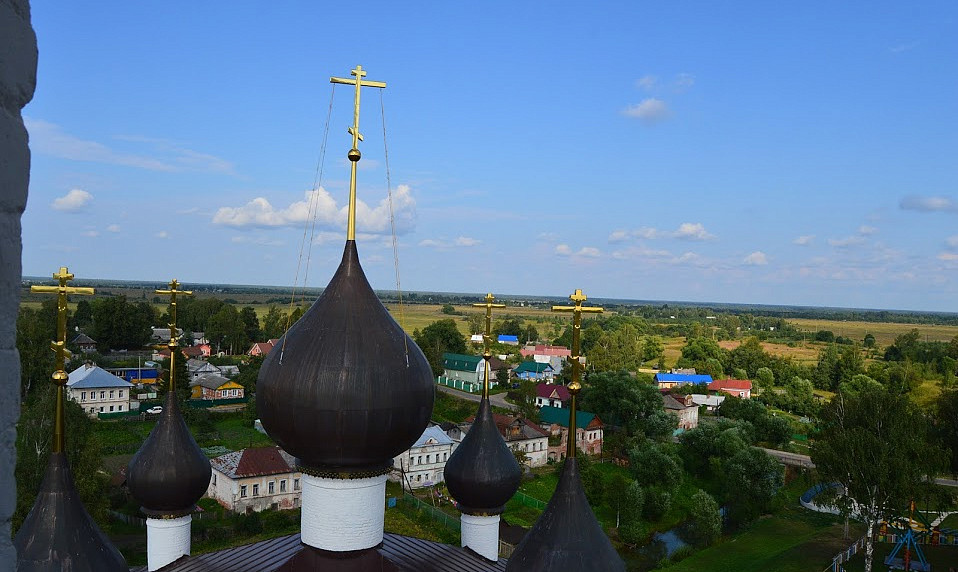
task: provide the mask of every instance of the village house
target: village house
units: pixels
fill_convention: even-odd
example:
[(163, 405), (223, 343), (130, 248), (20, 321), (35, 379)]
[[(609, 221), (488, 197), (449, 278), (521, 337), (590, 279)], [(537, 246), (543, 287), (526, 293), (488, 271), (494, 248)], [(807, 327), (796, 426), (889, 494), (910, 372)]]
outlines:
[(219, 367), (204, 360), (192, 358), (194, 359), (188, 359), (186, 365), (191, 381), (194, 381), (201, 376), (211, 374), (221, 374)]
[(213, 400), (224, 399), (235, 399), (244, 397), (244, 390), (243, 386), (218, 374), (211, 373), (199, 376), (190, 382), (191, 392), (191, 399)]
[(712, 395), (692, 394), (691, 396), (694, 404), (700, 407), (705, 405), (706, 411), (713, 412), (717, 409), (726, 398), (724, 395)]
[(133, 385), (99, 367), (94, 364), (89, 362), (70, 373), (66, 385), (67, 397), (78, 403), (89, 416), (95, 418), (101, 413), (129, 412), (130, 406), (130, 393)]
[[(478, 356), (450, 353), (443, 353), (443, 376), (449, 380), (453, 380), (467, 384), (472, 384), (481, 385), (484, 378), (484, 361), (482, 357)], [(489, 380), (494, 383), (494, 378)]]
[(547, 363), (551, 365), (555, 374), (561, 372), (566, 360), (571, 357), (571, 350), (563, 346), (544, 345), (540, 344), (536, 345), (528, 345), (519, 351), (523, 358), (527, 358), (531, 357), (534, 361), (542, 363)]
[(82, 353), (92, 353), (97, 351), (97, 342), (85, 334), (81, 332), (70, 342), (70, 345)]
[[(532, 468), (545, 465), (548, 459), (549, 433), (528, 419), (506, 415), (494, 414), (493, 417), (497, 427), (510, 449), (523, 452), (526, 458), (525, 463)], [(474, 420), (474, 416), (467, 419), (466, 423), (459, 425), (459, 436), (465, 436)]]
[(709, 384), (709, 391), (719, 391), (735, 397), (746, 399), (750, 399), (752, 387), (752, 382), (748, 380), (743, 380), (726, 379), (722, 380), (715, 380)]
[(390, 473), (390, 480), (402, 478), (410, 489), (430, 486), (443, 482), (445, 465), (455, 448), (456, 444), (439, 425), (431, 425), (425, 429), (423, 433), (411, 448), (394, 458), (394, 467), (399, 471)]
[(554, 375), (554, 368), (548, 363), (543, 363), (532, 361), (524, 361), (517, 365), (512, 371), (514, 376), (520, 379), (527, 380), (542, 380), (548, 383), (552, 382)]
[[(565, 458), (569, 421), (569, 409), (550, 406), (545, 406), (540, 409), (540, 425), (551, 436), (548, 454), (548, 458), (556, 462)], [(579, 410), (576, 414), (576, 445), (579, 450), (591, 455), (601, 455), (604, 429), (604, 425), (599, 417), (592, 413)]]
[(684, 431), (696, 428), (698, 424), (698, 415), (699, 411), (698, 407), (694, 402), (693, 395), (686, 395), (667, 393), (663, 393), (663, 406), (666, 411), (675, 414), (678, 418), (678, 426), (677, 431)]
[(497, 338), (497, 342), (502, 344), (511, 345), (519, 345), (518, 336), (514, 335), (499, 335)]
[(712, 376), (705, 374), (690, 374), (668, 373), (655, 373), (653, 380), (659, 390), (672, 388), (688, 384), (707, 384), (712, 382)]
[(537, 395), (535, 399), (535, 405), (538, 407), (550, 406), (560, 408), (565, 407), (570, 397), (567, 386), (551, 384), (541, 383), (536, 386)]
[(268, 509), (289, 509), (299, 507), (301, 502), (301, 473), (295, 468), (295, 459), (277, 446), (267, 447), (249, 448), (227, 454), (211, 459), (212, 475), (206, 495), (215, 500), (228, 509), (238, 513), (246, 513)]
[(246, 353), (250, 356), (256, 357), (257, 356), (265, 357), (273, 348), (279, 340), (277, 339), (270, 339), (265, 342), (255, 342)]

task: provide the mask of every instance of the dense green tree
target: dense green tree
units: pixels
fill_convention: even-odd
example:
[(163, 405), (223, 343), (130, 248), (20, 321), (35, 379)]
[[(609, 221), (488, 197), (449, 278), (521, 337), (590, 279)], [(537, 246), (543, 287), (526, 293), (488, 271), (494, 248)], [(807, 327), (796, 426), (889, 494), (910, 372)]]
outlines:
[(775, 379), (774, 375), (771, 369), (767, 367), (760, 367), (756, 372), (754, 379), (762, 390), (771, 388), (774, 385)]
[(277, 339), (283, 335), (286, 329), (287, 315), (279, 308), (275, 305), (270, 305), (264, 317), (262, 331), (262, 338), (256, 341), (264, 341), (267, 339)]
[(663, 355), (664, 347), (661, 342), (661, 340), (658, 336), (648, 335), (644, 338), (642, 349), (642, 362), (648, 362), (656, 360)]
[(153, 306), (144, 301), (128, 302), (125, 296), (111, 296), (94, 300), (92, 304), (93, 321), (90, 330), (89, 335), (96, 340), (101, 351), (113, 349), (141, 349), (151, 341), (151, 326), (158, 322), (158, 317)]
[(205, 333), (206, 337), (216, 349), (221, 351), (226, 350), (229, 354), (242, 353), (249, 347), (251, 342), (247, 335), (247, 329), (242, 316), (235, 306), (225, 303), (207, 322)]
[(757, 337), (753, 336), (748, 338), (737, 347), (729, 352), (729, 360), (726, 366), (728, 368), (740, 368), (746, 372), (745, 376), (740, 377), (740, 379), (751, 379), (755, 377), (760, 368), (767, 368), (772, 360), (771, 356), (765, 351)]
[(646, 487), (658, 485), (668, 490), (674, 490), (682, 480), (682, 470), (679, 459), (667, 449), (667, 445), (646, 439), (642, 439), (637, 446), (630, 451), (630, 466), (632, 473), (639, 485)]
[(511, 317), (496, 321), (493, 327), (493, 331), (494, 335), (511, 335), (519, 337), (523, 332), (523, 320), (520, 318)]
[(711, 545), (721, 534), (721, 517), (717, 502), (707, 493), (700, 489), (692, 497), (690, 516), (686, 530), (686, 539), (695, 546), (701, 548)]
[[(176, 389), (177, 399), (182, 403), (190, 399), (191, 391), (189, 384), (191, 381), (186, 363), (188, 359), (180, 352), (178, 352), (173, 363), (173, 373), (176, 384)], [(168, 357), (160, 361), (161, 377), (161, 383), (158, 388), (158, 394), (163, 397), (169, 389), (171, 366), (171, 359)]]
[[(717, 363), (721, 371), (709, 372), (714, 377), (721, 376), (724, 372), (729, 361), (729, 356), (727, 351), (723, 349), (713, 339), (700, 337), (696, 338), (690, 337), (683, 348), (680, 358), (677, 363), (678, 368), (693, 367), (699, 370), (716, 369), (714, 363)], [(713, 364), (708, 364), (708, 360), (716, 360)]]
[(731, 520), (738, 524), (749, 522), (769, 509), (772, 499), (784, 483), (784, 470), (781, 464), (762, 450), (754, 447), (747, 447), (740, 450), (723, 464), (724, 490)]
[[(246, 306), (241, 309), (240, 315), (243, 323), (246, 336), (249, 345), (253, 342), (261, 339), (262, 331), (261, 333), (260, 323), (254, 308), (250, 306)], [(245, 350), (248, 348), (243, 348), (241, 349)]]
[(863, 339), (863, 346), (870, 349), (875, 347), (876, 343), (876, 340), (873, 334), (867, 333)]
[[(13, 520), (13, 531), (17, 530), (33, 504), (45, 471), (51, 449), (54, 421), (56, 390), (48, 374), (48, 380), (39, 387), (23, 405), (17, 428), (16, 441), (17, 456), (16, 463), (17, 505)], [(102, 522), (106, 514), (107, 504), (107, 479), (101, 469), (101, 449), (92, 428), (93, 422), (76, 402), (65, 398), (66, 451), (77, 490), (88, 512)]]
[(449, 315), (456, 315), (457, 313), (456, 308), (451, 304), (447, 303), (442, 305), (440, 310), (442, 314)]
[(209, 320), (214, 315), (227, 303), (216, 298), (179, 298), (177, 304), (177, 319), (178, 327), (195, 332), (206, 332)]
[(875, 527), (882, 521), (904, 510), (911, 499), (918, 498), (930, 475), (934, 475), (942, 455), (928, 439), (929, 428), (926, 420), (911, 402), (887, 391), (875, 390), (852, 395), (838, 394), (823, 411), (819, 432), (811, 450), (811, 457), (823, 482), (838, 482), (846, 493), (834, 500), (846, 516), (854, 510), (866, 524), (865, 572), (871, 572), (874, 553), (873, 542)]
[(470, 313), (467, 318), (468, 327), (470, 334), (484, 334), (485, 322), (484, 316), (480, 313)]
[(20, 307), (16, 323), (16, 342), (21, 364), (21, 395), (24, 399), (45, 382), (49, 380), (54, 367), (54, 355), (50, 348), (50, 343), (56, 339), (57, 304), (55, 299), (46, 299), (38, 310), (24, 306)]
[(92, 304), (87, 299), (82, 299), (77, 302), (76, 309), (69, 323), (72, 327), (71, 329), (79, 328), (81, 331), (85, 331), (92, 325), (93, 319), (93, 315)]
[(621, 427), (629, 436), (644, 435), (651, 438), (661, 438), (671, 435), (677, 424), (676, 417), (665, 412), (662, 405), (662, 396), (651, 384), (638, 381), (625, 372), (604, 372), (589, 375), (581, 395), (582, 409), (597, 414), (605, 423)]
[(882, 384), (868, 376), (863, 374), (857, 374), (849, 381), (841, 383), (839, 387), (839, 391), (847, 395), (857, 395), (864, 391), (877, 391), (886, 389)]
[(466, 353), (466, 343), (454, 320), (449, 318), (436, 321), (422, 329), (414, 332), (413, 337), (424, 353), (432, 369), (434, 377), (443, 374), (443, 353)]
[(668, 511), (671, 508), (672, 498), (670, 491), (663, 487), (659, 486), (655, 486), (645, 489), (645, 497), (643, 507), (643, 516), (650, 521), (656, 521), (662, 518)]
[(958, 478), (958, 388), (942, 393), (936, 404), (935, 433), (942, 448), (947, 451), (948, 469), (953, 477)]
[(613, 498), (609, 498), (609, 504), (616, 507), (619, 513), (618, 526), (619, 538), (627, 544), (635, 546), (646, 537), (646, 529), (642, 521), (642, 514), (644, 503), (644, 492), (638, 482), (632, 480), (621, 490), (616, 490)]

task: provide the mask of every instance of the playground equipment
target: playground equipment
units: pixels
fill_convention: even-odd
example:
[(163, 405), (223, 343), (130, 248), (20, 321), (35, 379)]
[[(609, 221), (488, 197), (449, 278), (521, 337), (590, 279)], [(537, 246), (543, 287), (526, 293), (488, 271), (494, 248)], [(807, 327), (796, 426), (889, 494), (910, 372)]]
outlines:
[[(907, 523), (900, 534), (896, 532), (898, 539), (894, 548), (884, 561), (889, 570), (899, 570), (925, 572), (931, 572), (931, 566), (927, 561), (919, 543), (920, 537), (927, 535), (932, 526), (919, 512), (919, 517), (922, 522), (916, 522), (914, 518), (915, 504), (913, 500), (910, 504), (910, 512)], [(893, 526), (883, 522), (882, 528)], [(904, 549), (902, 557), (897, 556)]]

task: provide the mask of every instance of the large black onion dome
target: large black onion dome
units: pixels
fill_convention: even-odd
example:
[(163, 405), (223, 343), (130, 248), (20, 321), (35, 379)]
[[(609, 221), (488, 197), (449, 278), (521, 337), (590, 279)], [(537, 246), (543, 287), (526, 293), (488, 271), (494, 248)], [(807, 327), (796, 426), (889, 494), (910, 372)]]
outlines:
[(14, 543), (17, 553), (17, 571), (22, 572), (50, 572), (66, 570), (73, 572), (127, 572), (128, 568), (122, 556), (97, 526), (83, 506), (75, 487), (65, 453), (52, 453), (34, 505), (14, 539)]
[(127, 470), (127, 483), (130, 493), (142, 506), (143, 512), (149, 515), (181, 516), (192, 512), (195, 504), (207, 490), (211, 477), (211, 467), (210, 462), (195, 441), (180, 413), (174, 393), (170, 391), (166, 399), (164, 409), (152, 431), (129, 463)]
[(321, 296), (278, 342), (261, 367), (257, 383), (257, 409), (265, 430), (278, 445), (299, 459), (300, 465), (316, 473), (350, 473), (383, 472), (391, 466), (394, 457), (414, 444), (429, 422), (434, 400), (434, 383), (430, 367), (421, 350), (392, 318), (371, 289), (359, 262), (355, 241), (347, 240), (340, 266)]
[(451, 495), (459, 504), (460, 510), (465, 513), (486, 515), (499, 514), (518, 489), (521, 477), (521, 469), (513, 453), (509, 450), (494, 421), (488, 398), (482, 398), (474, 423), (445, 465), (444, 478)]
[(545, 510), (517, 547), (508, 561), (506, 572), (569, 571), (583, 572), (587, 571), (606, 572), (625, 571), (625, 564), (617, 553), (592, 512), (584, 492), (575, 457), (566, 459), (557, 487)]

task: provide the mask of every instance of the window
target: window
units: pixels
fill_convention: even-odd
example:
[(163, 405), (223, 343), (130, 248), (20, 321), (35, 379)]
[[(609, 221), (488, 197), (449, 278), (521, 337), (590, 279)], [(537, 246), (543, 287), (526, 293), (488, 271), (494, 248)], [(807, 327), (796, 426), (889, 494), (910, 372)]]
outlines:
[(269, 481), (268, 484), (268, 494), (272, 495), (273, 494), (275, 493), (275, 482), (273, 481)]
[(426, 462), (427, 464), (431, 462), (431, 455), (427, 454), (426, 457)]
[(287, 481), (288, 480), (284, 479), (280, 481), (280, 491), (281, 493), (285, 493), (287, 489)]
[(90, 394), (90, 399), (92, 400), (96, 400), (96, 393), (95, 391), (91, 391)]
[(119, 398), (123, 398), (124, 397), (124, 393), (123, 390), (119, 390), (118, 396)]
[(112, 405), (109, 406), (109, 411), (112, 412), (114, 411), (114, 406)]
[(258, 484), (254, 484), (252, 487), (252, 495), (255, 496), (259, 496), (259, 486)]
[(212, 484), (215, 488), (216, 484), (216, 475), (214, 472), (212, 475)]
[(81, 401), (85, 401), (86, 399), (87, 392), (83, 391), (82, 393), (81, 391)]
[(104, 407), (102, 406), (99, 407), (99, 412), (103, 412), (104, 411)]
[(123, 405), (119, 405), (118, 407), (118, 411), (123, 411)]
[(100, 391), (100, 400), (105, 399), (105, 391)]
[(300, 480), (297, 478), (298, 479), (294, 479), (293, 490), (300, 490)]
[(114, 394), (115, 392), (114, 390), (110, 390), (109, 394), (109, 398), (112, 399), (114, 398)]
[(420, 455), (419, 454), (417, 464), (422, 464), (422, 456)]
[(240, 488), (240, 494), (241, 498), (245, 498), (247, 495), (247, 486), (243, 484)]

